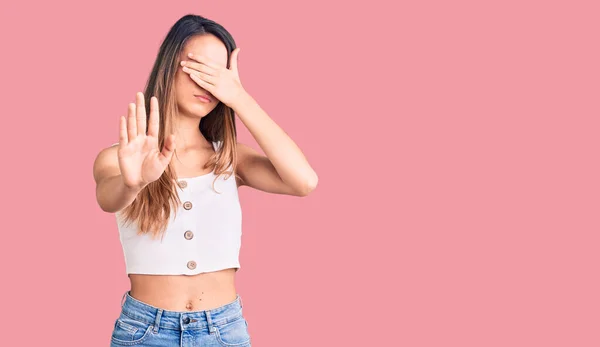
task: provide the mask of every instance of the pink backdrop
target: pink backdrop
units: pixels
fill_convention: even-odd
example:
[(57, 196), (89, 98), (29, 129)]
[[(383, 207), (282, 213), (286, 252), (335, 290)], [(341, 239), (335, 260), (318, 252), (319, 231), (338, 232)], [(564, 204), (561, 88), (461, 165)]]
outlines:
[[(599, 346), (599, 184), (598, 143), (600, 91), (598, 2), (590, 1), (376, 1), (351, 3), (347, 1), (261, 1), (95, 2), (39, 1), (1, 4), (3, 154), (2, 185), (3, 205), (2, 280), (3, 346), (107, 346), (123, 293), (129, 287), (114, 217), (98, 209), (91, 167), (96, 154), (103, 147), (118, 141), (118, 120), (144, 84), (163, 36), (177, 19), (187, 13), (203, 14), (230, 29), (241, 49), (239, 66), (242, 83), (277, 123), (298, 143), (319, 175), (319, 187), (307, 198), (272, 195), (240, 188), (245, 228), (237, 283), (255, 346)], [(238, 118), (240, 140), (258, 148)]]

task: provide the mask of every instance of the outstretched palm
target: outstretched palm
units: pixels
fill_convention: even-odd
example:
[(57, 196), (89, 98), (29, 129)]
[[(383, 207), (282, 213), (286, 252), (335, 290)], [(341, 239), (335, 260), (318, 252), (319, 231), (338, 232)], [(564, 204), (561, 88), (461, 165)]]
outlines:
[(158, 149), (159, 115), (158, 102), (155, 96), (151, 98), (148, 131), (146, 135), (146, 113), (143, 93), (139, 92), (136, 95), (136, 104), (130, 103), (127, 120), (122, 116), (120, 120), (120, 130), (118, 156), (119, 164), (124, 183), (127, 187), (140, 189), (159, 178), (167, 167), (172, 157), (175, 146), (175, 139), (173, 135), (167, 137), (162, 151)]

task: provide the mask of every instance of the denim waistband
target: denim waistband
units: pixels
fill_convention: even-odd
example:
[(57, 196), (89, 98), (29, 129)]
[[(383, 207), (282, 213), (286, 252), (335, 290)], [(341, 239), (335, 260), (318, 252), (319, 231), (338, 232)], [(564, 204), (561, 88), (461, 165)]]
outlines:
[(194, 311), (174, 311), (162, 309), (143, 302), (136, 299), (130, 295), (130, 291), (126, 291), (123, 296), (122, 303), (122, 313), (130, 318), (150, 324), (154, 325), (155, 329), (162, 328), (177, 330), (193, 330), (206, 329), (211, 333), (215, 326), (219, 326), (230, 322), (243, 316), (241, 295), (236, 294), (236, 300), (213, 309)]

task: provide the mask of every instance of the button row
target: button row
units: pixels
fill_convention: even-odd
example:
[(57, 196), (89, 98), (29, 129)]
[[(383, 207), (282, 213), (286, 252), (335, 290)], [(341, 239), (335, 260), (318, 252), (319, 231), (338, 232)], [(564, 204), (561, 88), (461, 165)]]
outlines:
[[(194, 237), (194, 233), (190, 230), (186, 230), (184, 234), (184, 238), (188, 240), (190, 240)], [(193, 270), (195, 269), (197, 265), (195, 261), (191, 260), (186, 263), (188, 264), (187, 265), (188, 269)], [(190, 210), (193, 206), (191, 202), (186, 200), (183, 204), (183, 208), (186, 210)], [(179, 187), (183, 189), (187, 187), (187, 182), (185, 181), (181, 181), (179, 182), (178, 183)]]

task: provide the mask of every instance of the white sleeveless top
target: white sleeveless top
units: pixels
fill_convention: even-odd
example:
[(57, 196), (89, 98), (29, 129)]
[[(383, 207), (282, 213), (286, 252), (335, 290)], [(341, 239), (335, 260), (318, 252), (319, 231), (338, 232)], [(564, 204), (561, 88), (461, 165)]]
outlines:
[[(120, 212), (115, 213), (124, 255), (127, 274), (183, 275), (191, 275), (231, 268), (240, 269), (239, 254), (241, 246), (242, 226), (242, 216), (235, 175), (224, 178), (229, 174), (224, 174), (216, 180), (214, 171), (204, 175), (186, 178), (177, 178), (177, 189), (181, 202), (176, 213), (172, 211), (170, 221), (163, 238), (157, 237), (153, 239), (151, 234), (137, 235), (137, 224), (133, 222), (128, 224), (121, 219)], [(213, 142), (213, 146), (218, 149), (222, 142)], [(214, 191), (212, 186), (214, 180)]]

